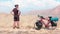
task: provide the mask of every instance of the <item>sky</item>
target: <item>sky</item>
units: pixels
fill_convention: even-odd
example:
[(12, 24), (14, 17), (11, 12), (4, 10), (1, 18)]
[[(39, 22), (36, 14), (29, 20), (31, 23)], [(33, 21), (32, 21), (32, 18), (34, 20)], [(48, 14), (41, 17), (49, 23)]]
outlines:
[(55, 7), (59, 5), (60, 5), (60, 0), (0, 0), (0, 14), (1, 12), (10, 13), (14, 7), (15, 4), (18, 4), (19, 6), (19, 10), (23, 13), (33, 10), (39, 10), (50, 9)]

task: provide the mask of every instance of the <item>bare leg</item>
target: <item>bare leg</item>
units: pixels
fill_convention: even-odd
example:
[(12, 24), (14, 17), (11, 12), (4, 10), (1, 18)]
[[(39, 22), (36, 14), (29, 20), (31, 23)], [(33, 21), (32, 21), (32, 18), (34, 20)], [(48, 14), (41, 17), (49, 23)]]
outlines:
[(19, 28), (19, 21), (17, 21), (17, 28)]
[(13, 25), (13, 29), (15, 29), (16, 25), (16, 21), (14, 21)]

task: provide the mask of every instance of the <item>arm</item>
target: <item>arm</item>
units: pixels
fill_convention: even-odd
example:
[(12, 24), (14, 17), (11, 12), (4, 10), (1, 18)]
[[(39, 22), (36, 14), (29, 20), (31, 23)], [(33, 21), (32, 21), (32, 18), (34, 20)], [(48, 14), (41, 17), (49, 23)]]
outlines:
[(13, 11), (9, 12), (13, 15), (14, 15)]
[(20, 12), (19, 10), (18, 15), (21, 15), (21, 11)]
[(13, 16), (14, 14), (14, 12), (12, 12), (16, 9), (15, 8), (10, 12)]

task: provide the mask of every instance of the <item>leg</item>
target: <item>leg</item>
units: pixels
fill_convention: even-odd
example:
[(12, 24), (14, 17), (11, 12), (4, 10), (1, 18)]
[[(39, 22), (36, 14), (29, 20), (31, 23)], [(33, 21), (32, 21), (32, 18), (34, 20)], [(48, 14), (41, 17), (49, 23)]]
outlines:
[(17, 16), (17, 28), (19, 28), (19, 16)]
[(15, 29), (16, 25), (16, 16), (14, 14), (14, 18), (13, 29)]
[(16, 27), (19, 28), (19, 16), (17, 14), (14, 18), (14, 21), (16, 21)]
[(18, 20), (16, 24), (18, 25), (16, 26), (19, 30), (19, 21)]
[(14, 21), (13, 25), (13, 29), (15, 29), (16, 25), (16, 21)]

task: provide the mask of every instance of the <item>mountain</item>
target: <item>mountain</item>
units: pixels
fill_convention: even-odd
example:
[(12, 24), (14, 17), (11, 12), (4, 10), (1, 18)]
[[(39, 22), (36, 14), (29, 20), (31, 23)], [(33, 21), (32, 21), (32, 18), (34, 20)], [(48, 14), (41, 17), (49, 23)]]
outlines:
[(29, 15), (39, 15), (37, 14), (42, 15), (54, 15), (55, 16), (60, 15), (60, 5), (58, 6), (55, 7), (55, 8), (43, 10), (32, 10), (27, 13)]
[(47, 13), (49, 13), (51, 9), (47, 9), (49, 10), (33, 10), (28, 13), (30, 15), (39, 15), (37, 14), (43, 15), (47, 15)]
[(51, 13), (55, 15), (60, 15), (60, 5), (58, 6), (51, 10), (53, 11)]

